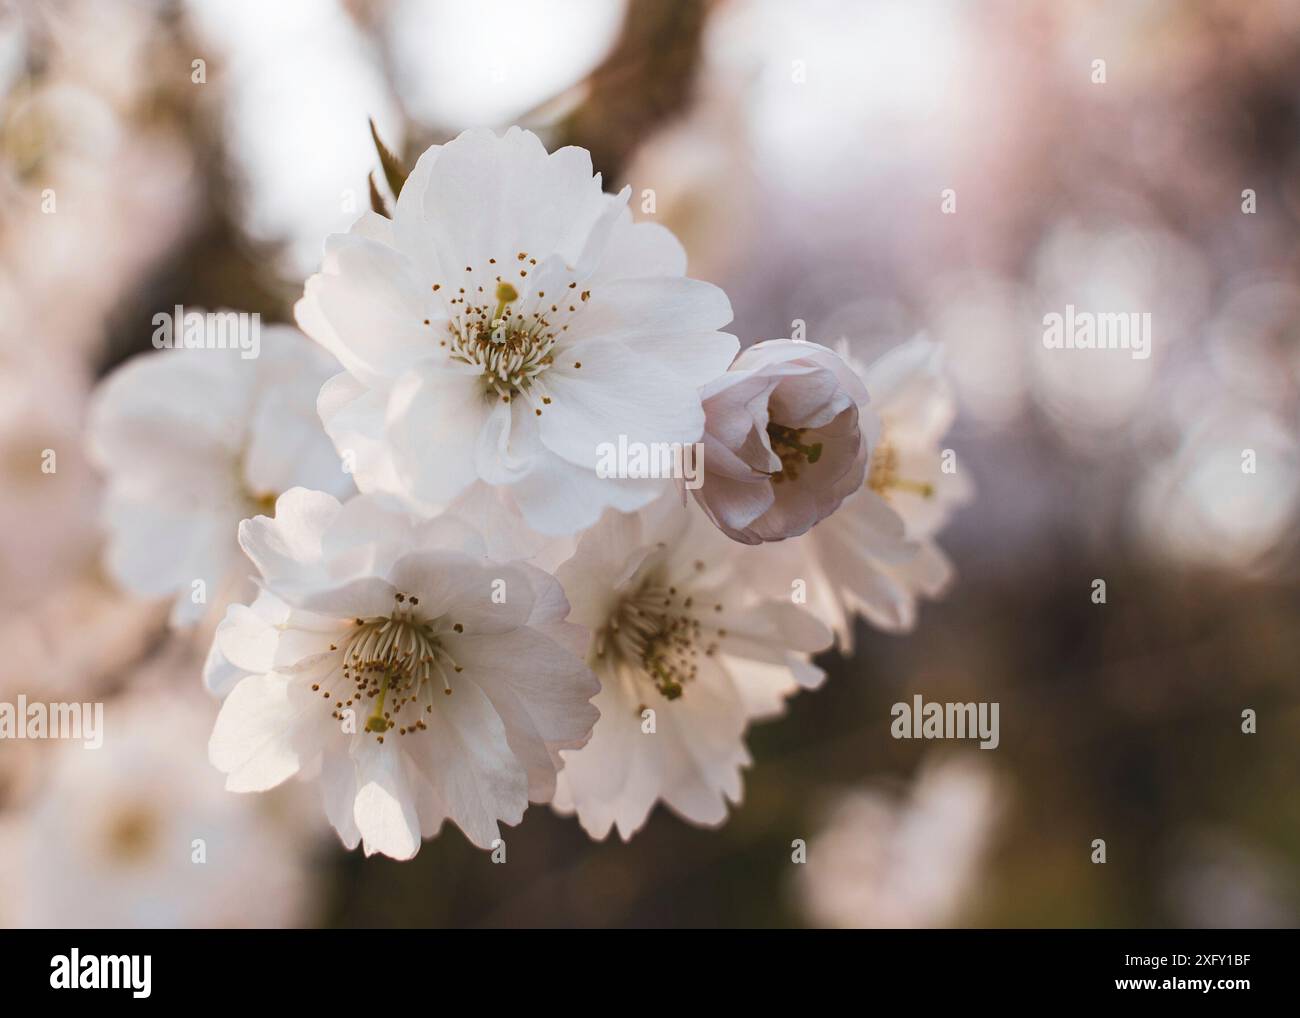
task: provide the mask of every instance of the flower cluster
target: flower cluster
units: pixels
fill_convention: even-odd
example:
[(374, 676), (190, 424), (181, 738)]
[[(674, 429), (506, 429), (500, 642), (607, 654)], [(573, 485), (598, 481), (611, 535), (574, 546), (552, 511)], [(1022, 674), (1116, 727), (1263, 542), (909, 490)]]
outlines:
[[(666, 228), (632, 220), (627, 192), (606, 194), (585, 150), (547, 151), (536, 135), (515, 128), (502, 135), (479, 129), (427, 150), (398, 187), (391, 216), (372, 211), (326, 242), (323, 263), (294, 309), (299, 329), (271, 329), (256, 361), (218, 350), (158, 351), (125, 366), (104, 383), (93, 412), (94, 457), (107, 475), (111, 573), (132, 590), (176, 597), (173, 623), (215, 625), (204, 681), (223, 701), (208, 751), (233, 792), (263, 792), (295, 776), (318, 781), (326, 815), (346, 845), (405, 860), (449, 819), (475, 844), (490, 849), (534, 801), (575, 816), (591, 837), (633, 836), (659, 801), (694, 824), (719, 825), (741, 797), (749, 723), (782, 713), (787, 697), (824, 679), (812, 658), (835, 643), (848, 650), (855, 615), (896, 631), (914, 623), (917, 597), (940, 594), (952, 571), (932, 538), (967, 490), (937, 446), (953, 415), (936, 345), (915, 338), (869, 366), (818, 343), (779, 338), (740, 348), (723, 291), (686, 275), (685, 251)], [(677, 453), (650, 459), (698, 467), (691, 479), (610, 465), (610, 449)]]

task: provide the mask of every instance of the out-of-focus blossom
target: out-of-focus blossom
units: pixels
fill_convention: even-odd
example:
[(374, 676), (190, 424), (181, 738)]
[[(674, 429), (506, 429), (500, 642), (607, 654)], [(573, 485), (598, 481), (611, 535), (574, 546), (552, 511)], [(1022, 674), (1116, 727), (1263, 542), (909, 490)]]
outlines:
[[(162, 625), (152, 605), (115, 590), (107, 579), (91, 571), (67, 580), (42, 597), (8, 613), (0, 625), (0, 644), (6, 648), (6, 665), (0, 675), (0, 700), (11, 700), (18, 693), (66, 701), (99, 695), (119, 684), (124, 670), (143, 657), (157, 640)], [(78, 620), (76, 626), (68, 626), (69, 617)]]
[[(726, 5), (709, 25), (708, 50), (710, 61), (733, 77), (746, 81), (746, 114), (759, 170), (805, 189), (812, 178), (822, 185), (804, 196), (811, 205), (827, 199), (862, 167), (899, 166), (945, 141), (938, 116), (957, 76), (963, 54), (959, 46), (962, 23), (949, 0), (907, 9), (841, 0), (823, 0), (796, 6), (772, 0)], [(892, 144), (882, 147), (877, 140), (887, 132)]]
[(333, 0), (289, 0), (270, 4), (257, 0), (186, 0), (199, 45), (194, 56), (206, 59), (205, 83), (198, 86), (222, 98), (225, 134), (243, 199), (239, 209), (242, 226), (257, 241), (284, 244), (283, 264), (277, 267), (289, 278), (299, 279), (319, 264), (321, 237), (345, 228), (368, 206), (366, 174), (376, 168), (366, 120), (372, 117), (392, 146), (402, 143), (402, 122), (375, 58), (377, 52), (350, 14), (347, 4)]
[(942, 277), (933, 284), (927, 295), (926, 332), (943, 346), (950, 376), (964, 411), (977, 421), (992, 427), (1010, 424), (1024, 413), (1028, 399), (1031, 344), (1041, 343), (1041, 316), (1029, 291), (1012, 279), (984, 273), (961, 273)]
[(192, 155), (165, 121), (150, 118), (148, 55), (163, 37), (146, 5), (109, 6), (83, 1), (36, 8), (26, 20), (22, 37), (40, 58), (28, 61), (38, 72), (14, 74), (0, 102), (0, 355), (35, 356), (31, 343), (39, 342), (41, 358), (93, 363), (102, 352), (106, 316), (127, 287), (176, 241), (190, 220), (195, 202)]
[(106, 4), (97, 0), (60, 0), (36, 14), (42, 33), (48, 36), (44, 73), (57, 80), (74, 83), (97, 96), (125, 117), (135, 115), (148, 100), (150, 88), (154, 81), (152, 61), (168, 40), (159, 29), (157, 5), (149, 3)]
[(430, 4), (415, 0), (398, 0), (385, 24), (403, 100), (415, 117), (426, 123), (453, 129), (506, 124), (578, 83), (593, 69), (613, 44), (624, 16), (625, 0), (569, 0), (565, 4), (541, 6), (526, 0), (478, 0), (471, 4)]
[(82, 423), (89, 385), (82, 372), (66, 364), (33, 358), (8, 358), (0, 351), (0, 520), (0, 606), (7, 608), (30, 607), (62, 583), (84, 572), (93, 559), (96, 546), (94, 515), (99, 486), (82, 449)]
[(632, 190), (631, 208), (641, 218), (660, 223), (673, 232), (689, 255), (689, 270), (694, 277), (719, 283), (740, 270), (751, 246), (759, 242), (760, 224), (753, 211), (762, 200), (756, 188), (754, 159), (747, 142), (741, 87), (720, 75), (708, 75), (699, 86), (701, 96), (685, 118), (671, 122), (637, 149), (624, 177)]
[(693, 823), (714, 826), (726, 820), (728, 805), (742, 799), (741, 768), (751, 762), (742, 739), (751, 720), (781, 714), (786, 696), (819, 685), (824, 673), (810, 662), (810, 655), (829, 646), (830, 634), (817, 620), (788, 601), (765, 600), (736, 576), (737, 559), (751, 550), (721, 536), (693, 506), (683, 506), (671, 492), (637, 515), (610, 513), (580, 538), (576, 553), (556, 572), (573, 606), (571, 619), (592, 633), (587, 659), (602, 682), (594, 702), (601, 714), (590, 742), (579, 751), (565, 751), (554, 803), (559, 812), (575, 813), (587, 833), (600, 840), (615, 826), (626, 841), (641, 827), (659, 800)]
[(1224, 300), (1207, 324), (1207, 357), (1222, 380), (1239, 397), (1256, 405), (1284, 410), (1300, 391), (1300, 287), (1280, 280), (1246, 278), (1233, 281)]
[(305, 865), (312, 830), (296, 822), (287, 804), (228, 795), (202, 751), (210, 714), (202, 700), (177, 691), (173, 683), (112, 699), (104, 706), (102, 747), (88, 750), (79, 742), (44, 743), (33, 750), (40, 755), (40, 786), (27, 804), (0, 817), (0, 839), (6, 850), (4, 908), (0, 920), (7, 925), (50, 928), (256, 927), (298, 925), (310, 917), (311, 887)]
[(1178, 919), (1187, 927), (1208, 929), (1263, 928), (1295, 928), (1300, 919), (1300, 898), (1288, 885), (1287, 860), (1246, 842), (1238, 835), (1221, 830), (1194, 832), (1180, 848), (1171, 867), (1166, 887), (1168, 901)]
[(588, 701), (597, 691), (596, 680), (572, 650), (577, 633), (564, 622), (569, 606), (556, 579), (526, 564), (493, 564), (474, 530), (449, 517), (419, 524), (370, 495), (342, 504), (326, 494), (295, 489), (278, 499), (274, 520), (262, 515), (240, 525), (240, 542), (261, 573), (262, 592), (252, 606), (233, 605), (216, 634), (219, 657), (209, 657), (208, 687), (228, 692), (210, 739), (210, 756), (232, 792), (263, 792), (298, 774), (319, 775), (325, 811), (346, 846), (406, 860), (450, 818), (478, 847), (489, 848), (500, 835), (498, 823), (518, 824), (529, 801), (547, 801), (553, 792), (559, 749), (583, 744), (598, 714)]
[(135, 282), (176, 239), (187, 224), (195, 201), (188, 154), (166, 135), (131, 133), (123, 143), (95, 150), (91, 167), (79, 169), (76, 182), (63, 183), (68, 167), (32, 170), (21, 194), (6, 196), (0, 216), (0, 350), (6, 355), (35, 357), (32, 344), (39, 341), (41, 358), (93, 363), (102, 355), (106, 316), (127, 286)]
[(124, 125), (104, 98), (78, 84), (54, 80), (22, 85), (7, 97), (0, 126), (5, 144), (0, 173), (9, 206), (1, 214), (8, 223), (19, 214), (13, 200), (22, 196), (39, 200), (42, 190), (52, 189), (56, 199), (61, 189), (67, 201), (101, 185), (107, 170), (98, 163), (105, 151), (115, 151), (124, 145)]
[[(260, 349), (167, 348), (135, 358), (106, 378), (94, 397), (88, 434), (90, 452), (109, 484), (104, 517), (109, 534), (108, 566), (114, 578), (130, 591), (148, 597), (176, 595), (171, 619), (177, 624), (191, 623), (246, 591), (247, 565), (239, 551), (236, 535), (239, 522), (271, 508), (280, 494), (300, 484), (343, 495), (352, 489), (351, 481), (320, 426), (314, 409), (318, 388), (337, 366), (333, 359), (287, 326), (260, 330)], [(205, 340), (218, 340), (216, 320), (206, 323)]]
[(345, 368), (321, 392), (320, 415), (339, 450), (355, 450), (358, 487), (398, 495), (424, 514), (440, 510), (478, 480), (506, 490), (530, 527), (545, 534), (568, 535), (594, 522), (606, 506), (630, 512), (654, 499), (662, 485), (618, 470), (602, 471), (602, 448), (696, 442), (704, 429), (698, 387), (725, 371), (739, 346), (734, 337), (717, 331), (731, 319), (730, 303), (717, 287), (684, 277), (685, 253), (668, 231), (655, 224), (634, 224), (621, 196), (604, 195), (587, 153), (571, 146), (549, 155), (535, 134), (513, 128), (503, 136), (479, 129), (425, 152), (402, 189), (393, 221), (368, 213), (346, 234), (329, 237), (323, 273), (311, 277), (295, 310), (301, 328), (337, 356)]
[(873, 401), (872, 408), (880, 420), (880, 440), (872, 456), (866, 487), (886, 501), (904, 522), (906, 536), (913, 541), (932, 538), (947, 522), (953, 510), (970, 499), (974, 486), (953, 455), (946, 458), (940, 444), (956, 417), (956, 405), (942, 346), (919, 336), (892, 349), (859, 370)]
[(860, 422), (860, 408), (865, 411), (870, 398), (852, 369), (832, 351), (816, 344), (783, 339), (761, 342), (744, 350), (726, 373), (701, 388), (706, 421), (703, 448), (703, 484), (692, 492), (710, 519), (731, 538), (749, 545), (799, 536), (835, 511), (844, 499), (863, 485), (873, 440), (875, 417), (870, 413)]
[[(1029, 339), (1031, 388), (1038, 404), (1047, 414), (1064, 442), (1088, 454), (1112, 449), (1114, 437), (1141, 413), (1157, 369), (1186, 338), (1188, 331), (1204, 312), (1205, 268), (1199, 255), (1182, 239), (1165, 231), (1133, 225), (1106, 229), (1088, 229), (1067, 220), (1052, 228), (1036, 253), (1035, 278), (1040, 319)], [(1103, 327), (1113, 343), (1126, 334), (1130, 348), (1052, 348), (1045, 343), (1048, 315), (1060, 316), (1063, 330), (1084, 321), (1094, 326), (1093, 340), (1101, 344)]]
[(803, 908), (813, 925), (846, 928), (910, 928), (946, 926), (960, 921), (963, 908), (968, 905), (980, 866), (1005, 804), (1006, 791), (997, 775), (973, 758), (955, 757), (924, 767), (905, 798), (899, 799), (873, 790), (859, 789), (846, 794), (833, 806), (825, 827), (808, 843), (806, 863), (800, 867), (796, 888)]
[(1190, 429), (1173, 455), (1148, 467), (1133, 501), (1139, 525), (1151, 548), (1186, 562), (1255, 574), (1276, 572), (1283, 560), (1279, 554), (1294, 538), (1294, 522), (1300, 509), (1300, 455), (1294, 430), (1266, 411), (1240, 401), (1228, 400), (1201, 406), (1198, 423)]

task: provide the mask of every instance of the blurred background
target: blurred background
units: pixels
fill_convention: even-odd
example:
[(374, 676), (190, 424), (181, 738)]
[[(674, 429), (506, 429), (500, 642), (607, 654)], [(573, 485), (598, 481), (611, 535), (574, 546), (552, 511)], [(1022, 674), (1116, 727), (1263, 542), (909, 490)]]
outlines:
[[(1295, 540), (1300, 488), (1300, 5), (1291, 0), (920, 1), (596, 0), (187, 0), (0, 0), (0, 698), (104, 699), (134, 734), (125, 750), (0, 742), (0, 924), (1177, 926), (1296, 925), (1300, 915), (1300, 572)], [(592, 843), (575, 822), (534, 806), (508, 835), (508, 865), (495, 865), (449, 826), (408, 864), (345, 853), (298, 791), (247, 799), (226, 795), (202, 755), (215, 706), (198, 688), (206, 635), (168, 636), (165, 606), (120, 594), (99, 570), (98, 479), (82, 455), (85, 400), (105, 371), (150, 346), (153, 313), (177, 304), (235, 308), (285, 323), (328, 233), (343, 231), (368, 205), (367, 174), (379, 171), (366, 117), (406, 159), (470, 126), (523, 124), (549, 144), (588, 147), (609, 191), (630, 183), (636, 213), (671, 227), (690, 253), (690, 272), (727, 290), (743, 343), (792, 333), (880, 352), (920, 332), (944, 343), (961, 413), (948, 442), (979, 491), (939, 540), (959, 571), (955, 586), (903, 637), (860, 629), (853, 659), (827, 655), (828, 683), (752, 733), (744, 802), (720, 831), (694, 829), (660, 808), (633, 842)], [(918, 693), (929, 699), (1001, 703), (1001, 746), (892, 740), (890, 705)], [(1044, 350), (1043, 316), (1065, 306), (1152, 314), (1151, 357)], [(190, 865), (192, 831), (209, 839), (210, 866)], [(43, 449), (58, 450), (58, 474), (39, 472)], [(795, 839), (808, 843), (808, 864), (791, 861)], [(1092, 602), (1094, 579), (1106, 579), (1107, 603)]]

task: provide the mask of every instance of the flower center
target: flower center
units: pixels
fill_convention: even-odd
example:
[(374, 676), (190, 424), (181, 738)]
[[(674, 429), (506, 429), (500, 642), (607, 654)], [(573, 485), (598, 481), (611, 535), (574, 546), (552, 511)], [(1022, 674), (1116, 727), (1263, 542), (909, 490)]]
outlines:
[[(717, 642), (704, 643), (705, 627), (696, 615), (694, 597), (681, 595), (676, 587), (647, 582), (638, 591), (621, 602), (595, 637), (595, 655), (599, 660), (627, 664), (642, 671), (666, 699), (675, 700), (683, 694), (685, 684), (697, 677), (699, 653), (711, 657), (717, 650)], [(725, 630), (718, 629), (718, 636), (725, 636)], [(722, 604), (713, 606), (720, 613)]]
[(233, 472), (232, 484), (239, 506), (248, 517), (260, 515), (274, 517), (276, 503), (280, 492), (255, 487), (248, 483), (247, 479), (250, 454), (251, 439), (247, 439), (242, 449), (232, 462)]
[(123, 809), (112, 818), (107, 833), (108, 849), (113, 858), (124, 863), (140, 862), (148, 857), (157, 840), (159, 823), (154, 811), (143, 805), (134, 805)]
[(252, 515), (262, 515), (274, 518), (276, 504), (278, 496), (275, 492), (253, 493), (246, 494), (246, 500), (251, 507)]
[[(590, 291), (577, 292), (577, 280), (571, 280), (548, 298), (546, 289), (529, 290), (522, 298), (520, 291), (529, 284), (529, 272), (538, 262), (526, 252), (517, 253), (519, 287), (504, 277), (494, 257), (486, 267), (466, 266), (466, 285), (457, 287), (456, 296), (446, 298), (452, 314), (447, 337), (439, 341), (455, 360), (480, 368), (485, 385), (485, 395), (508, 403), (521, 395), (527, 398), (539, 416), (551, 401), (539, 379), (555, 361), (557, 343), (569, 326), (568, 320), (590, 297)], [(432, 285), (435, 292), (442, 290), (442, 283)]]
[[(420, 713), (432, 713), (436, 679), (447, 696), (453, 692), (448, 675), (463, 671), (442, 645), (431, 624), (416, 613), (420, 599), (397, 592), (395, 609), (388, 615), (358, 618), (342, 649), (341, 674), (352, 689), (345, 699), (335, 699), (333, 717), (342, 721), (345, 710), (368, 706), (369, 710), (364, 729), (383, 743), (385, 733), (397, 726), (401, 736), (427, 727)], [(334, 699), (333, 693), (316, 684), (311, 687), (328, 699)]]
[(786, 479), (797, 480), (799, 467), (804, 463), (815, 464), (821, 456), (823, 445), (819, 442), (809, 445), (802, 442), (806, 429), (795, 429), (769, 421), (767, 431), (772, 449), (781, 460), (781, 470), (772, 475), (772, 483), (779, 483)]
[(535, 381), (553, 362), (552, 351), (557, 337), (542, 313), (535, 310), (530, 316), (519, 313), (512, 305), (519, 297), (511, 284), (503, 283), (498, 286), (496, 308), (489, 310), (487, 305), (469, 308), (467, 316), (452, 326), (452, 357), (482, 367), (488, 391), (497, 395), (505, 402), (531, 388)]
[(899, 476), (899, 458), (896, 450), (892, 445), (882, 438), (872, 453), (866, 484), (869, 489), (883, 496), (892, 490), (907, 491), (925, 498), (931, 498), (935, 492), (931, 483), (904, 479)]

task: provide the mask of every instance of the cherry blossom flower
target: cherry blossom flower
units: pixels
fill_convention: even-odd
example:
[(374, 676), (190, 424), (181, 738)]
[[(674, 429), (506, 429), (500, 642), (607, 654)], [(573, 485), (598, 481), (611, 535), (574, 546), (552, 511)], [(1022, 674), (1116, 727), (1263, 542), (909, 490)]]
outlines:
[(878, 927), (907, 928), (946, 926), (958, 920), (972, 895), (974, 881), (1006, 803), (1007, 790), (999, 776), (986, 766), (955, 758), (927, 764), (904, 799), (897, 800), (875, 790), (856, 789), (842, 796), (834, 805), (824, 829), (808, 843), (807, 862), (800, 867), (797, 886), (804, 909), (816, 925), (844, 928)]
[(312, 892), (306, 861), (316, 833), (295, 814), (295, 804), (283, 797), (260, 803), (228, 794), (201, 751), (211, 712), (201, 695), (185, 696), (171, 675), (106, 703), (103, 746), (89, 751), (79, 741), (41, 746), (38, 783), (27, 803), (0, 816), (0, 852), (6, 860), (3, 892), (5, 925), (48, 928), (139, 928), (296, 926), (309, 918)]
[(694, 492), (697, 501), (723, 533), (749, 545), (801, 535), (830, 514), (864, 482), (871, 439), (859, 427), (860, 409), (870, 398), (853, 371), (830, 350), (816, 344), (780, 339), (758, 343), (742, 352), (728, 371), (702, 389), (706, 418), (703, 485)]
[(596, 719), (596, 679), (571, 650), (581, 650), (580, 633), (564, 622), (569, 606), (556, 579), (524, 563), (494, 564), (484, 556), (482, 539), (464, 523), (449, 517), (419, 523), (381, 497), (362, 495), (344, 504), (323, 493), (294, 489), (279, 498), (273, 518), (261, 515), (240, 525), (240, 543), (260, 572), (262, 592), (250, 606), (233, 605), (218, 630), (206, 677), (210, 689), (227, 694), (210, 741), (210, 758), (234, 792), (264, 791), (297, 774), (320, 777), (325, 811), (345, 845), (406, 860), (450, 818), (479, 847), (489, 847), (500, 837), (498, 822), (518, 824), (529, 801), (547, 801), (553, 793), (561, 748), (583, 745)]
[(1177, 450), (1153, 463), (1136, 487), (1133, 498), (1135, 518), (1153, 550), (1169, 559), (1246, 575), (1266, 576), (1284, 567), (1286, 551), (1295, 541), (1294, 517), (1300, 506), (1300, 444), (1284, 417), (1250, 401), (1218, 394), (1195, 403), (1196, 420), (1187, 427)]
[(590, 836), (604, 839), (613, 825), (626, 840), (642, 826), (659, 800), (693, 823), (715, 826), (726, 820), (728, 803), (741, 801), (741, 769), (750, 762), (743, 738), (750, 721), (781, 714), (786, 696), (819, 685), (824, 675), (808, 658), (830, 644), (830, 633), (815, 618), (787, 601), (763, 600), (737, 578), (736, 559), (750, 550), (723, 537), (692, 505), (683, 506), (672, 492), (637, 515), (609, 513), (580, 539), (575, 554), (556, 572), (573, 606), (572, 619), (592, 633), (587, 658), (602, 682), (595, 703), (602, 714), (589, 744), (575, 752), (565, 752), (554, 805), (563, 813), (575, 812)]
[(586, 151), (570, 147), (548, 154), (535, 134), (512, 127), (504, 136), (477, 129), (425, 152), (404, 184), (391, 221), (372, 213), (361, 217), (349, 233), (328, 238), (322, 272), (310, 278), (295, 313), (302, 329), (338, 357), (345, 370), (325, 384), (318, 403), (323, 422), (341, 453), (355, 458), (358, 488), (400, 496), (426, 516), (444, 508), (476, 482), (502, 489), (530, 527), (547, 535), (571, 534), (594, 523), (606, 506), (632, 512), (656, 498), (661, 486), (645, 479), (599, 476), (600, 447), (619, 440), (691, 444), (700, 438), (704, 422), (698, 388), (727, 369), (739, 344), (718, 330), (731, 320), (730, 303), (717, 287), (685, 277), (685, 252), (669, 232), (656, 224), (633, 223), (624, 193), (605, 195)]
[(141, 596), (174, 596), (173, 623), (190, 624), (243, 591), (248, 570), (235, 538), (239, 521), (271, 509), (280, 494), (300, 484), (342, 495), (354, 488), (315, 415), (314, 400), (320, 385), (335, 366), (329, 357), (289, 327), (262, 328), (259, 357), (248, 358), (233, 349), (165, 349), (133, 358), (109, 376), (95, 393), (88, 436), (91, 454), (108, 481), (104, 518), (109, 537), (107, 560), (110, 573), (123, 587)]
[(872, 450), (865, 483), (845, 500), (838, 510), (797, 540), (764, 546), (748, 560), (750, 580), (768, 589), (788, 590), (793, 578), (803, 579), (810, 609), (835, 629), (839, 649), (852, 651), (852, 617), (859, 613), (876, 627), (893, 632), (907, 631), (915, 625), (918, 599), (941, 597), (953, 578), (952, 564), (933, 539), (955, 509), (971, 497), (973, 487), (952, 456), (946, 469), (939, 443), (955, 416), (955, 401), (943, 369), (941, 346), (918, 337), (887, 352), (869, 366), (858, 365), (844, 345), (840, 355), (860, 374), (872, 400), (870, 411), (879, 418), (871, 427), (880, 435)]
[(96, 551), (94, 530), (98, 480), (82, 449), (82, 432), (89, 386), (82, 371), (66, 365), (10, 359), (0, 352), (0, 515), (6, 522), (0, 533), (0, 606), (11, 612), (26, 609), (87, 572), (95, 563)]

